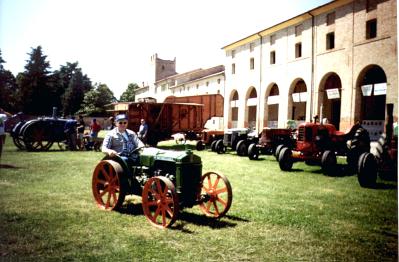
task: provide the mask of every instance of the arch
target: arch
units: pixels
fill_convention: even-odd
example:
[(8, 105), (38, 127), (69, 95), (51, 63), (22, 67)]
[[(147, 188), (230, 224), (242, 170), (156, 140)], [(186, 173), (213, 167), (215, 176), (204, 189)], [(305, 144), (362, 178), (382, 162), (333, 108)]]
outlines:
[(307, 87), (305, 81), (301, 78), (297, 78), (292, 82), (289, 93), (288, 102), (288, 119), (294, 120), (298, 124), (305, 121), (306, 117), (306, 111), (308, 94), (307, 93)]
[(264, 113), (265, 117), (264, 122), (264, 126), (266, 126), (272, 128), (276, 128), (278, 127), (278, 123), (279, 101), (279, 88), (277, 84), (275, 83), (271, 83), (266, 90), (265, 101), (265, 107), (264, 105), (265, 110)]
[(229, 113), (230, 111), (228, 122), (228, 128), (233, 128), (238, 126), (238, 120), (239, 102), (239, 95), (237, 90), (233, 89), (230, 94), (229, 105)]
[(252, 86), (248, 88), (246, 95), (246, 106), (245, 111), (245, 122), (244, 126), (249, 127), (247, 128), (255, 129), (256, 127), (257, 113), (257, 92), (255, 87)]
[(376, 140), (384, 131), (384, 125), (386, 102), (387, 81), (387, 77), (384, 70), (379, 66), (374, 64), (367, 66), (360, 72), (356, 82), (355, 107), (355, 121), (361, 121), (363, 126), (368, 130), (371, 140)]
[[(341, 80), (339, 76), (333, 72), (328, 72), (322, 79), (320, 83), (318, 95), (318, 107), (317, 111), (319, 112), (320, 118), (327, 118), (329, 122), (335, 126), (337, 130), (339, 130), (341, 115), (341, 107), (342, 87)], [(321, 107), (323, 111), (319, 111)]]

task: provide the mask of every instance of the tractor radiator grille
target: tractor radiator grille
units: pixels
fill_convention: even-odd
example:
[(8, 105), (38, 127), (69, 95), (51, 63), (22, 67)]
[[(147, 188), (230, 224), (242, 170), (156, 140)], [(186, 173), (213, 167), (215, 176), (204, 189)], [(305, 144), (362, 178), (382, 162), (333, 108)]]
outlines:
[(305, 127), (300, 127), (298, 130), (298, 136), (297, 140), (300, 141), (304, 141), (305, 137)]

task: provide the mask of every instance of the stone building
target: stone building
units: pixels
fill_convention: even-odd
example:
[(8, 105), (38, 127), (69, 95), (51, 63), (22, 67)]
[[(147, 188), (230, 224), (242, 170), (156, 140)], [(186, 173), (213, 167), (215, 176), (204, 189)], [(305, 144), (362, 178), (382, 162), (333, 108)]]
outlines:
[(312, 121), (313, 116), (317, 115), (321, 118), (326, 118), (340, 130), (346, 130), (357, 121), (362, 121), (373, 134), (383, 132), (383, 122), (385, 118), (386, 104), (394, 104), (394, 113), (397, 118), (398, 104), (398, 73), (396, 0), (337, 0), (316, 8), (232, 43), (223, 47), (225, 54), (225, 69), (226, 85), (225, 89), (224, 128), (241, 127), (251, 127), (260, 130), (265, 127), (285, 127), (288, 120), (300, 121)]
[(224, 85), (225, 81), (224, 72), (224, 66), (221, 65), (205, 69), (201, 69), (201, 68), (186, 72), (180, 74), (176, 72), (176, 59), (172, 60), (165, 60), (158, 58), (157, 53), (151, 57), (150, 74), (148, 82), (134, 92), (137, 100), (141, 100), (150, 97), (155, 98), (157, 102), (163, 102), (168, 96), (178, 96), (176, 97), (211, 94), (220, 94), (224, 96)]

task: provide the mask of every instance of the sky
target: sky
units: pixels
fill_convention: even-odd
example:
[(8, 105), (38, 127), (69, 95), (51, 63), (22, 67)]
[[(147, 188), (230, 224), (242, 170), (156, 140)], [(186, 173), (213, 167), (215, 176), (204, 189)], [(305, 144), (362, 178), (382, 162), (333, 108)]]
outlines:
[(107, 85), (117, 98), (125, 91), (129, 83), (137, 83), (140, 87), (143, 81), (147, 83), (151, 56), (157, 52), (159, 58), (169, 60), (176, 58), (176, 72), (182, 73), (199, 68), (207, 68), (223, 64), (225, 55), (222, 48), (227, 45), (326, 3), (331, 0), (245, 0), (103, 0), (0, 0), (0, 48), (2, 57), (6, 62), (3, 66), (15, 75), (23, 71), (32, 49), (40, 45), (50, 64), (52, 72), (68, 62), (78, 62), (80, 67), (93, 83), (102, 83)]

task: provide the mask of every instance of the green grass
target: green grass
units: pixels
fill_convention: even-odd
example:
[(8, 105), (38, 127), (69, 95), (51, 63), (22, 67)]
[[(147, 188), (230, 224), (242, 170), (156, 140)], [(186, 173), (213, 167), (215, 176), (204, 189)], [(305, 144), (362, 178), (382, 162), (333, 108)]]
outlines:
[[(0, 260), (16, 259), (35, 261), (39, 260), (116, 261), (296, 261), (300, 260), (327, 261), (398, 261), (398, 218), (397, 183), (379, 180), (378, 189), (366, 189), (359, 186), (356, 176), (327, 177), (320, 173), (320, 167), (296, 163), (292, 172), (281, 172), (273, 156), (263, 156), (257, 161), (251, 161), (245, 157), (239, 157), (232, 153), (221, 155), (206, 151), (196, 152), (203, 160), (203, 171), (219, 171), (227, 176), (233, 188), (233, 204), (226, 217), (216, 221), (204, 216), (198, 207), (183, 210), (171, 229), (161, 230), (149, 225), (141, 211), (140, 197), (134, 197), (123, 213), (101, 211), (95, 206), (91, 191), (91, 176), (94, 168), (103, 155), (94, 151), (72, 152), (51, 151), (34, 153), (17, 150), (8, 136), (0, 163), (14, 167), (0, 168)], [(164, 142), (159, 145), (166, 148), (183, 149), (172, 142)]]

